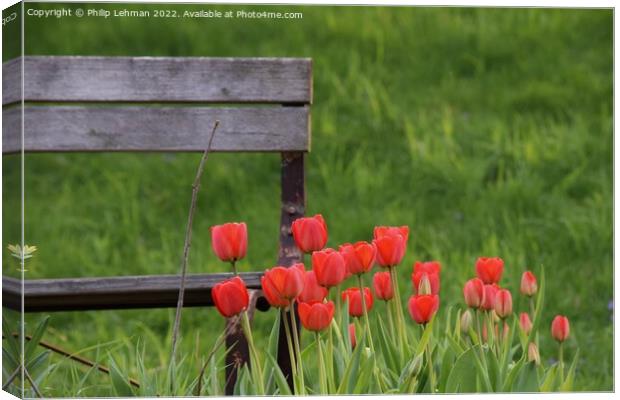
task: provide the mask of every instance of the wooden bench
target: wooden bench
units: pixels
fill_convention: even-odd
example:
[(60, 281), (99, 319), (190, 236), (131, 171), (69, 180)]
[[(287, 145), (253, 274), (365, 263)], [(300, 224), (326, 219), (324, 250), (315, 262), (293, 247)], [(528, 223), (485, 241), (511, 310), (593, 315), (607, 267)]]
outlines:
[[(310, 59), (286, 58), (91, 57), (55, 56), (25, 56), (3, 63), (3, 151), (4, 155), (34, 152), (203, 152), (207, 144), (208, 132), (216, 119), (220, 125), (211, 147), (213, 152), (281, 152), (281, 216), (277, 264), (288, 266), (303, 259), (292, 238), (291, 222), (305, 213), (304, 157), (310, 146), (310, 106), (312, 102), (312, 64)], [(175, 307), (180, 283), (179, 275), (25, 280), (23, 297), (25, 312), (40, 312)], [(191, 274), (187, 276), (184, 306), (212, 306), (211, 289), (218, 282), (231, 274)], [(227, 357), (227, 394), (232, 394), (236, 377), (235, 361), (245, 362), (249, 359), (246, 341), (237, 324), (227, 339), (227, 346), (232, 347)], [(3, 275), (3, 306), (21, 311), (21, 281)], [(252, 309), (266, 310), (269, 306), (260, 293), (260, 272), (240, 274), (253, 292)], [(284, 373), (290, 375), (291, 366), (282, 326), (277, 359)]]

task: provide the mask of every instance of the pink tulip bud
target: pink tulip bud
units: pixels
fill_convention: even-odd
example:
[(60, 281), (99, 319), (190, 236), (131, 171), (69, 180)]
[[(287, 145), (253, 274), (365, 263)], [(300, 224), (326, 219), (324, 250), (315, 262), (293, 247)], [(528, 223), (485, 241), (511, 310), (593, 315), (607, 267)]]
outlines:
[(563, 342), (568, 338), (570, 331), (569, 321), (567, 317), (561, 315), (557, 315), (552, 322), (551, 329), (551, 333), (553, 338), (559, 342)]
[(535, 275), (530, 271), (525, 271), (522, 275), (521, 283), (520, 288), (521, 293), (529, 297), (534, 296), (537, 292), (538, 287), (537, 286), (537, 281)]
[(500, 318), (504, 319), (512, 314), (512, 299), (510, 291), (506, 289), (499, 289), (495, 295), (495, 299), (494, 308), (496, 313)]
[(528, 313), (522, 312), (524, 313), (520, 313), (519, 320), (520, 327), (526, 335), (529, 335), (533, 326)]

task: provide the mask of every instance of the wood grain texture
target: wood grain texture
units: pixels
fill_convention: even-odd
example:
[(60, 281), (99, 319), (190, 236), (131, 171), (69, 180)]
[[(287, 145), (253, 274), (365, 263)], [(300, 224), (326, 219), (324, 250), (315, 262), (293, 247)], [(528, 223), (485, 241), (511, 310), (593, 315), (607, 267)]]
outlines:
[[(3, 63), (2, 78), (2, 90), (3, 104), (21, 102), (22, 95), (21, 91), (22, 77), (22, 61), (21, 57)], [(5, 102), (5, 99), (10, 101)]]
[[(24, 126), (24, 148), (26, 152), (103, 151), (177, 151), (183, 152), (203, 151), (207, 143), (209, 130), (215, 120), (220, 120), (220, 126), (212, 144), (211, 151), (222, 152), (257, 151), (272, 152), (309, 150), (309, 107), (241, 107), (237, 108), (223, 107), (172, 107), (116, 106), (111, 107), (89, 106), (51, 106), (29, 105), (25, 107)], [(21, 133), (20, 128), (21, 118), (20, 107), (3, 109), (3, 153), (14, 153), (20, 150)]]
[[(177, 303), (178, 291), (180, 277), (176, 275), (151, 275), (149, 276), (132, 276), (25, 280), (24, 285), (24, 307), (26, 312), (41, 312), (153, 308), (175, 307)], [(217, 283), (232, 276), (232, 274), (193, 274), (187, 276), (184, 307), (212, 306), (211, 288)], [(19, 311), (21, 303), (21, 284), (19, 279), (3, 276), (2, 280), (3, 306)], [(260, 290), (260, 277), (262, 273), (240, 273), (249, 289)], [(257, 308), (264, 311), (270, 307), (264, 298), (260, 297), (257, 302)]]
[[(95, 57), (73, 56), (25, 56), (24, 61), (24, 101), (66, 102), (199, 102), (222, 103), (295, 103), (310, 104), (312, 100), (312, 60), (305, 58), (214, 58), (192, 57)], [(21, 89), (12, 83), (19, 72), (19, 58), (3, 63), (3, 105), (21, 101)]]

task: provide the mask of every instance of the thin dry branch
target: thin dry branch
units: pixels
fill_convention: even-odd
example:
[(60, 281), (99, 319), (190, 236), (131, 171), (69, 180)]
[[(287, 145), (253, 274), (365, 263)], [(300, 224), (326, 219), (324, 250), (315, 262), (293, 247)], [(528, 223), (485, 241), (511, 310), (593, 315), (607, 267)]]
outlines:
[(216, 120), (215, 122), (206, 148), (202, 155), (192, 187), (192, 195), (188, 218), (187, 222), (182, 264), (181, 271), (181, 278), (177, 305), (172, 337), (172, 343), (171, 362), (174, 363), (176, 358), (176, 350), (180, 324), (181, 312), (183, 306), (188, 257), (191, 244), (192, 228), (198, 193), (200, 186), (200, 182), (204, 167), (208, 157), (212, 142), (220, 120)]

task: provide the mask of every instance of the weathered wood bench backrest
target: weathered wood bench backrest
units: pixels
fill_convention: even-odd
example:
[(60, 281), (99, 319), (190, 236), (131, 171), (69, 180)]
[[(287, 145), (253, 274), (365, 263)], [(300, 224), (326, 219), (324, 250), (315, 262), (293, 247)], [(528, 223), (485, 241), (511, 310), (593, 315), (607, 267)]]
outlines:
[[(209, 131), (216, 119), (220, 125), (211, 147), (212, 152), (280, 152), (282, 156), (280, 245), (277, 263), (288, 266), (301, 259), (290, 230), (292, 220), (304, 215), (305, 203), (304, 176), (304, 154), (310, 149), (310, 106), (312, 102), (312, 65), (310, 59), (288, 58), (214, 58), (26, 56), (3, 63), (3, 132), (3, 154), (29, 152), (203, 152), (207, 144)], [(138, 276), (130, 277), (29, 280), (24, 285), (24, 311), (48, 311), (156, 307), (174, 307), (178, 292), (179, 276)], [(212, 305), (210, 290), (221, 275), (188, 275), (185, 305), (189, 306)], [(21, 309), (21, 284), (15, 279), (3, 277), (3, 305), (17, 310)], [(238, 333), (227, 342), (242, 341), (236, 345), (239, 354), (230, 356), (248, 359), (242, 336)], [(286, 345), (282, 341), (278, 358), (284, 371), (290, 370)], [(260, 289), (259, 273), (249, 273), (243, 276), (251, 289)]]

